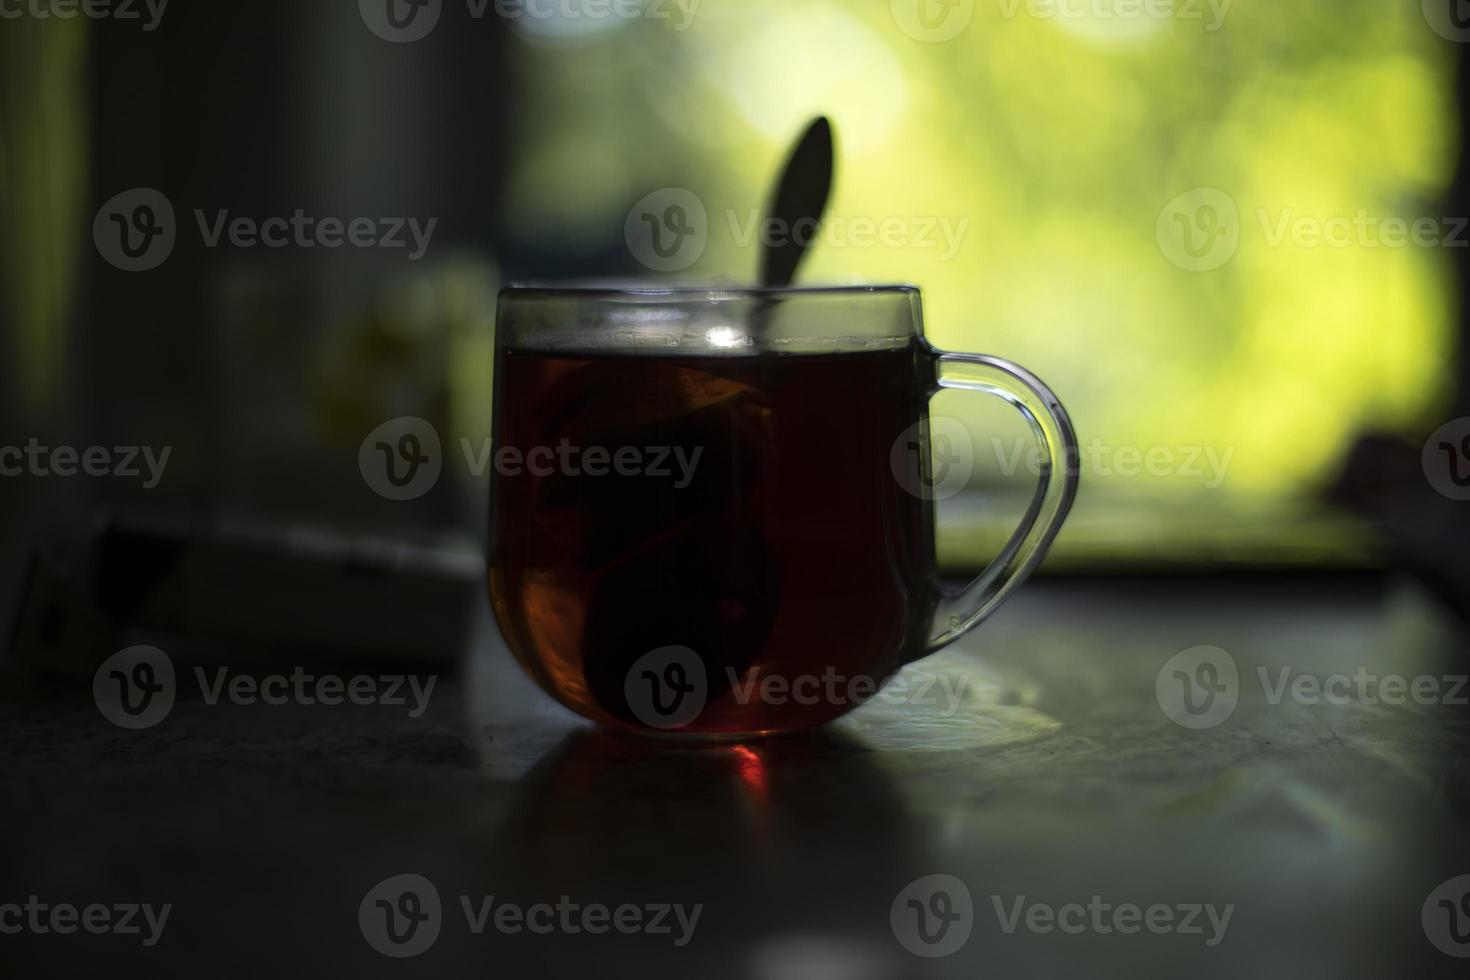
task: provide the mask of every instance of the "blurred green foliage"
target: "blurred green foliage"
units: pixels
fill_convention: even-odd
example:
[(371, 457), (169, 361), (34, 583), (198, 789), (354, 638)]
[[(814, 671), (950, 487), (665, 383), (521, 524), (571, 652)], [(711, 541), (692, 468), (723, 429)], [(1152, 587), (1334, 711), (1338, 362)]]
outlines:
[(86, 148), (85, 116), (82, 111), (88, 32), (85, 19), (69, 19), (50, 24), (24, 18), (8, 18), (0, 32), (0, 257), (0, 324), (9, 325), (0, 334), (0, 407), (11, 405), (37, 419), (62, 407), (71, 379), (66, 361), (78, 270), (78, 246), (86, 227), (82, 217), (82, 195), (87, 175), (83, 161)]
[[(1209, 447), (1232, 452), (1227, 480), (1208, 490), (1194, 474), (1089, 475), (1087, 493), (1198, 500), (1208, 492), (1247, 508), (1291, 501), (1326, 477), (1356, 431), (1368, 426), (1415, 432), (1445, 404), (1453, 326), (1452, 267), (1465, 251), (1439, 246), (1385, 246), (1360, 236), (1344, 246), (1277, 240), (1284, 222), (1439, 218), (1455, 161), (1454, 46), (1429, 28), (1418, 0), (1331, 0), (1169, 4), (1176, 17), (1106, 16), (1111, 0), (1073, 0), (1049, 7), (1014, 0), (974, 0), (969, 20), (951, 40), (925, 42), (901, 28), (903, 2), (838, 3), (827, 0), (702, 0), (684, 31), (673, 3), (670, 18), (627, 21), (561, 45), (530, 37), (513, 48), (528, 97), (516, 107), (520, 150), (506, 200), (513, 236), (570, 250), (614, 247), (630, 204), (660, 186), (690, 187), (708, 207), (710, 244), (683, 279), (750, 279), (757, 257), (738, 232), (762, 202), (789, 142), (815, 113), (832, 117), (840, 146), (833, 218), (903, 219), (911, 240), (866, 245), (824, 240), (804, 273), (809, 281), (912, 281), (925, 288), (928, 337), (940, 347), (1004, 354), (1032, 367), (1064, 396), (1083, 438), (1112, 447)], [(1193, 272), (1171, 259), (1169, 202), (1194, 188), (1219, 188), (1234, 206), (1238, 244), (1217, 267)], [(925, 220), (965, 228), (953, 253), (912, 240)]]

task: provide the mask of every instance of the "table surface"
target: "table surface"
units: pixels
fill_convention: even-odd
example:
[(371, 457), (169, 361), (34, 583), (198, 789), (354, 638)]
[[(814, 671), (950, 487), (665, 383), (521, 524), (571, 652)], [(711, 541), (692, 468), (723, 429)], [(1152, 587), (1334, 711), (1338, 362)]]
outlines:
[[(398, 706), (218, 704), (182, 697), (161, 725), (132, 732), (108, 724), (84, 692), (7, 704), (0, 729), (0, 902), (172, 904), (158, 944), (118, 935), (0, 935), (0, 975), (151, 975), (580, 976), (818, 979), (1088, 975), (1333, 978), (1462, 975), (1464, 964), (1434, 947), (1422, 915), (1436, 886), (1470, 870), (1470, 717), (1464, 707), (1349, 696), (1336, 705), (1274, 691), (1282, 676), (1437, 676), (1446, 692), (1470, 667), (1466, 629), (1407, 579), (1270, 579), (1032, 583), (976, 635), (907, 670), (917, 682), (937, 680), (933, 704), (875, 701), (819, 733), (743, 746), (692, 747), (600, 734), (547, 701), (515, 667), (483, 613), (465, 667), (440, 683), (421, 718)], [(499, 903), (702, 907), (692, 933), (588, 934), (473, 931), (470, 915), (490, 895)], [(401, 873), (425, 876), (441, 898), (438, 939), (416, 959), (388, 959), (368, 945), (357, 912), (377, 883)], [(1172, 655), (1203, 644), (1226, 650), (1239, 671), (1234, 712), (1214, 727), (1190, 729), (1167, 718), (1155, 684)], [(942, 949), (915, 942), (904, 910), (932, 874), (963, 882), (970, 910)], [(1167, 906), (1174, 926), (1128, 931), (1127, 906)], [(951, 910), (965, 908), (963, 890), (946, 878)], [(1048, 908), (1070, 926), (1048, 928)]]

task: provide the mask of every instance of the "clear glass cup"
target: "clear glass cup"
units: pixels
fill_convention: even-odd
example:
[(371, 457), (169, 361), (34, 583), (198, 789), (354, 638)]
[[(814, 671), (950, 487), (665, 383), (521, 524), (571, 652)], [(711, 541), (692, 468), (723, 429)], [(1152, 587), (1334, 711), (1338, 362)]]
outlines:
[[(740, 738), (804, 729), (833, 719), (864, 702), (900, 667), (950, 643), (988, 617), (1038, 565), (1069, 511), (1077, 486), (1075, 435), (1062, 404), (1032, 373), (999, 357), (938, 351), (924, 341), (919, 291), (909, 286), (824, 288), (508, 288), (500, 294), (497, 319), (488, 575), (493, 610), (510, 650), (541, 687), (567, 707), (608, 727), (637, 732)], [(943, 387), (997, 395), (1021, 411), (1041, 447), (1043, 461), (1034, 497), (1014, 534), (988, 569), (958, 591), (940, 586), (934, 561), (934, 502), (948, 476), (935, 473), (927, 401)]]

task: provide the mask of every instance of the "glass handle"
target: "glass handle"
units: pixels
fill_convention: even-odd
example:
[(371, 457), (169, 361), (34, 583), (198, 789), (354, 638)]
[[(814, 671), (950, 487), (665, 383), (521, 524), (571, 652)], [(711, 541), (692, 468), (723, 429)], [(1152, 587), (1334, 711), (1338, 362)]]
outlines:
[(962, 589), (943, 594), (936, 610), (933, 636), (924, 654), (943, 648), (990, 616), (1040, 563), (1062, 525), (1075, 498), (1078, 482), (1076, 435), (1066, 411), (1055, 395), (1029, 371), (1004, 359), (983, 355), (938, 352), (935, 359), (938, 388), (966, 389), (998, 396), (1017, 408), (1026, 419), (1043, 451), (1037, 487), (1027, 512), (999, 555), (979, 576)]

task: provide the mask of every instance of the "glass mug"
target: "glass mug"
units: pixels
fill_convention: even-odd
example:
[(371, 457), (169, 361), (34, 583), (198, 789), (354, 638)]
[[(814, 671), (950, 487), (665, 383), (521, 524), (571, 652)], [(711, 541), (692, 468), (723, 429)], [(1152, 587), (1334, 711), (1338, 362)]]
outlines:
[[(987, 618), (1041, 561), (1076, 496), (1076, 437), (1062, 404), (1032, 373), (997, 357), (936, 351), (923, 338), (919, 291), (909, 286), (825, 288), (507, 288), (498, 297), (487, 580), (494, 613), (511, 652), (542, 688), (573, 711), (617, 730), (737, 738), (800, 730), (829, 721), (867, 699), (901, 666), (945, 646)], [(1023, 413), (1043, 451), (1038, 486), (1021, 524), (989, 568), (962, 590), (941, 589), (936, 570), (928, 399), (942, 387), (999, 395)]]

